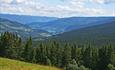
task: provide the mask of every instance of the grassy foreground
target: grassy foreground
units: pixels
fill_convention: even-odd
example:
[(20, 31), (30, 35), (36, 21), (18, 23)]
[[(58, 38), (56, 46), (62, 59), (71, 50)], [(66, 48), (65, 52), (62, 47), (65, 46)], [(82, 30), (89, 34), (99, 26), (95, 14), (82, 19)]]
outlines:
[(24, 62), (15, 60), (8, 59), (6, 58), (1, 58), (0, 56), (0, 70), (62, 70), (54, 67), (40, 65), (29, 63)]

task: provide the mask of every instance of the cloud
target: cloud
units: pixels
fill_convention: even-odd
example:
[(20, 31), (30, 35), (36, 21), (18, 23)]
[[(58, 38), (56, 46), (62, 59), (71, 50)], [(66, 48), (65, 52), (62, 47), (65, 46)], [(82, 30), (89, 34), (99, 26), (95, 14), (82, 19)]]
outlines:
[[(30, 15), (47, 16), (63, 17), (79, 16), (107, 16), (111, 15), (109, 16), (114, 16), (115, 14), (114, 8), (111, 9), (100, 7), (101, 6), (106, 3), (106, 4), (111, 3), (114, 1), (112, 0), (59, 0), (63, 3), (62, 4), (58, 4), (54, 5), (45, 4), (39, 0), (39, 2), (36, 0), (0, 0), (0, 12), (5, 13), (13, 13), (17, 14)], [(95, 6), (91, 8), (86, 6), (86, 4), (89, 4), (87, 3), (92, 4), (99, 4), (99, 7), (96, 6), (95, 8)]]
[(104, 4), (105, 2), (105, 0), (92, 0), (90, 1), (96, 3), (100, 4)]
[(13, 0), (16, 1), (18, 3), (22, 3), (27, 1), (29, 0)]
[(10, 3), (14, 0), (0, 0), (0, 3)]
[(106, 4), (111, 3), (115, 3), (115, 0), (105, 0), (105, 2)]
[(91, 2), (100, 4), (104, 4), (115, 3), (115, 0), (90, 0)]

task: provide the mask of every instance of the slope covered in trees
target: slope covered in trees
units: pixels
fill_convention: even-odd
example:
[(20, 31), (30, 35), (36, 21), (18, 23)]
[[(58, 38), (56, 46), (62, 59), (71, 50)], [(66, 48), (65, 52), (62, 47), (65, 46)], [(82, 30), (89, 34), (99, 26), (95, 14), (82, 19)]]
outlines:
[(28, 25), (32, 28), (37, 29), (41, 29), (49, 32), (54, 34), (58, 34), (72, 30), (76, 29), (80, 29), (86, 27), (97, 25), (108, 23), (114, 21), (115, 21), (115, 17), (71, 17), (67, 18), (61, 18), (53, 21), (45, 22), (41, 23), (43, 22), (34, 22)]
[(63, 43), (63, 44), (56, 41), (39, 42), (38, 41), (36, 45), (32, 46), (33, 42), (30, 36), (25, 42), (26, 43), (22, 42), (22, 39), (16, 35), (8, 32), (7, 32), (0, 34), (0, 55), (1, 57), (5, 57), (7, 58), (19, 60), (32, 63), (41, 64), (46, 65), (59, 67), (64, 69), (65, 70), (114, 70), (115, 68), (115, 49), (114, 45), (109, 42), (107, 45), (103, 46), (95, 47), (95, 45), (90, 45), (92, 44), (83, 45), (85, 44), (80, 45), (76, 43), (68, 42)]
[(43, 38), (47, 37), (51, 35), (49, 32), (42, 30), (39, 29), (35, 30), (37, 29), (32, 29), (32, 28), (26, 25), (13, 21), (11, 21), (7, 19), (0, 18), (0, 33), (8, 31), (14, 33), (16, 33), (20, 36), (24, 38), (28, 38), (26, 37), (32, 36), (32, 38), (37, 37), (39, 40), (39, 38)]
[(88, 43), (89, 42), (97, 44), (106, 44), (106, 43), (111, 41), (111, 43), (114, 43), (115, 41), (115, 22), (110, 22), (112, 23), (108, 23), (94, 26), (80, 29), (79, 30), (75, 30), (68, 32), (66, 32), (62, 34), (56, 35), (53, 37), (52, 38), (52, 39), (57, 40), (64, 40), (68, 41), (72, 42), (70, 41), (75, 41), (79, 43)]

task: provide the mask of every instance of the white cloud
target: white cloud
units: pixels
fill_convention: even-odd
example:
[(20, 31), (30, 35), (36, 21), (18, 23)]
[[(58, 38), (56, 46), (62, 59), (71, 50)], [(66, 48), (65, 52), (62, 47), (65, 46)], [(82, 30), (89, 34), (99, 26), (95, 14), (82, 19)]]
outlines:
[(14, 0), (18, 3), (22, 3), (27, 1), (29, 0)]
[(106, 4), (111, 3), (115, 3), (115, 0), (90, 0), (91, 2), (101, 4)]
[(0, 0), (0, 3), (10, 3), (14, 0)]
[(90, 2), (101, 4), (104, 4), (105, 2), (105, 0), (90, 0)]
[[(46, 4), (38, 2), (35, 0), (0, 0), (0, 12), (11, 13), (21, 14), (30, 15), (46, 16), (64, 17), (75, 16), (105, 16), (103, 15), (108, 16), (113, 16), (115, 15), (115, 11), (113, 10), (104, 9), (103, 7), (96, 7), (90, 8), (85, 6), (86, 2), (94, 3), (99, 4), (105, 4), (107, 2), (114, 2), (111, 0), (68, 0), (68, 4), (58, 4), (54, 6), (50, 5), (50, 6)], [(67, 1), (63, 0), (62, 2), (66, 2)]]

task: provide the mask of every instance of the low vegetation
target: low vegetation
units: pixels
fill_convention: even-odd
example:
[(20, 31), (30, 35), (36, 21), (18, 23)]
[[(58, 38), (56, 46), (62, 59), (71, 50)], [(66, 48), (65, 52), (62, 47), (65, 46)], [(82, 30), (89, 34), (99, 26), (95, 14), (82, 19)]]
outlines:
[(4, 58), (0, 58), (0, 70), (62, 70), (54, 67), (40, 65), (29, 63), (24, 62), (15, 60), (8, 59)]

